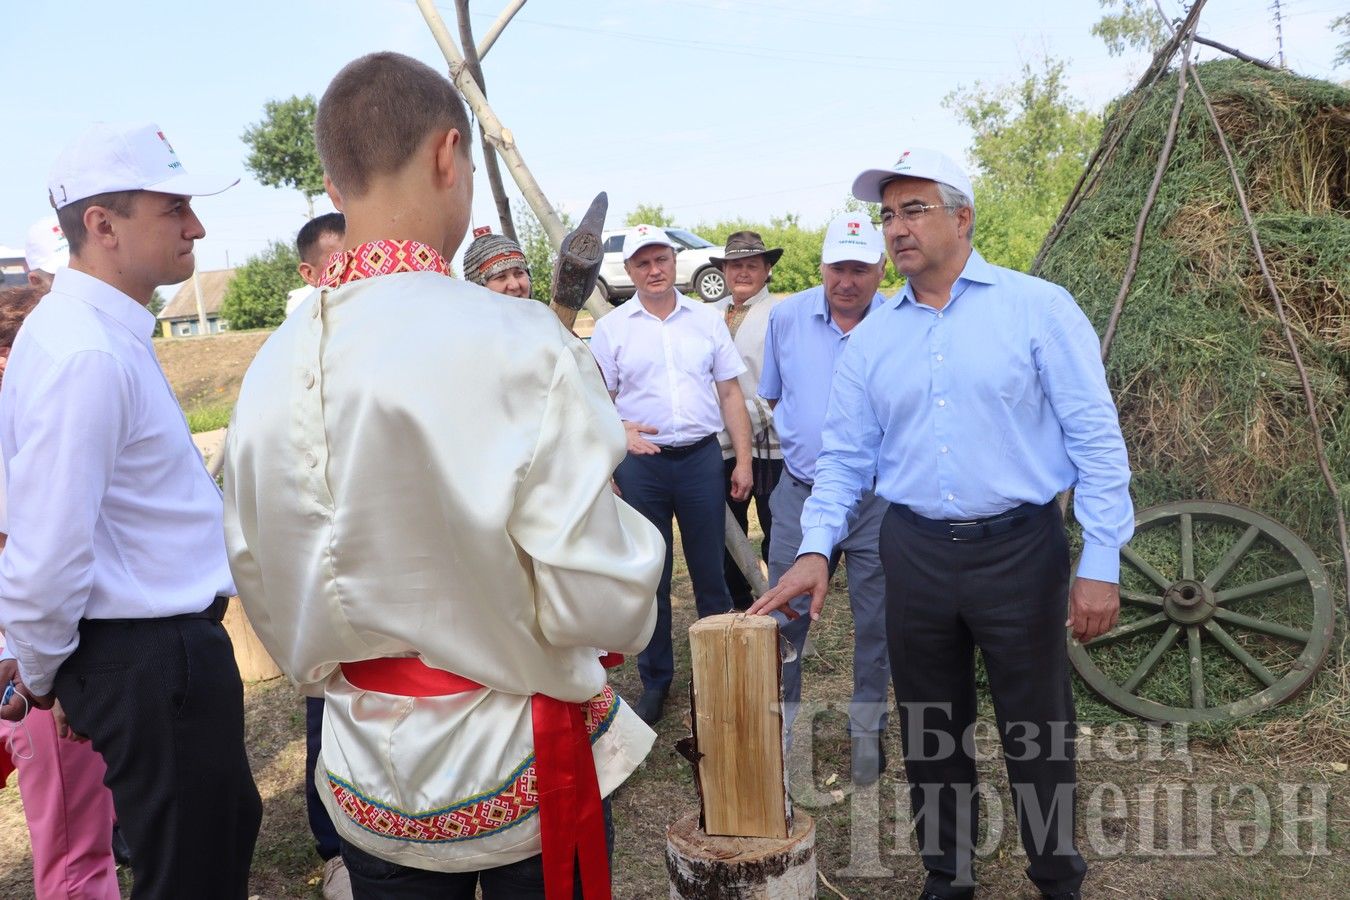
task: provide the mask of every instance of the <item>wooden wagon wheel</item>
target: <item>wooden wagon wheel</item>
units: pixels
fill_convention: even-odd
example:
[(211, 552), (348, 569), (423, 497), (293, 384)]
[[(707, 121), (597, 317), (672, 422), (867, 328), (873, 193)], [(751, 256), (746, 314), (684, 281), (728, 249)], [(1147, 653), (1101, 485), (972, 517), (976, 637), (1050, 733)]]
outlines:
[(1151, 720), (1177, 722), (1223, 721), (1249, 715), (1287, 700), (1306, 686), (1326, 657), (1333, 635), (1334, 617), (1327, 575), (1313, 551), (1287, 528), (1255, 511), (1226, 503), (1191, 501), (1156, 506), (1137, 514), (1135, 539), (1121, 551), (1121, 620), (1113, 630), (1082, 645), (1069, 637), (1069, 654), (1076, 670), (1091, 688), (1117, 709)]

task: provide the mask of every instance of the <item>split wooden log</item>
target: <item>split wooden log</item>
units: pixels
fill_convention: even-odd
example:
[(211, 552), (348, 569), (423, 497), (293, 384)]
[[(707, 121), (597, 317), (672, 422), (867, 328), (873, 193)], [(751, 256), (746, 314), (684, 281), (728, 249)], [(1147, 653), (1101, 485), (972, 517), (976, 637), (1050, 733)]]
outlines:
[(230, 598), (222, 623), (232, 642), (235, 659), (239, 669), (241, 679), (246, 682), (272, 679), (281, 676), (282, 672), (270, 656), (253, 629), (238, 598)]
[(787, 839), (791, 814), (785, 779), (778, 626), (774, 618), (731, 613), (704, 618), (690, 627), (693, 752), (702, 801), (704, 830), (710, 835)]
[(666, 862), (672, 900), (808, 900), (817, 896), (814, 820), (805, 814), (796, 815), (791, 835), (783, 839), (711, 836), (699, 828), (699, 813), (691, 812), (675, 822), (667, 831)]

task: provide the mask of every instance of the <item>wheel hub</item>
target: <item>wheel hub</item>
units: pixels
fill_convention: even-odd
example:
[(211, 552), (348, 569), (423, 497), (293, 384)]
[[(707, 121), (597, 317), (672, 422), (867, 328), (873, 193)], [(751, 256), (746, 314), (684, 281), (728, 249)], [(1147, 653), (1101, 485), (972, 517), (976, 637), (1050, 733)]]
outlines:
[(1185, 625), (1199, 624), (1210, 619), (1217, 604), (1213, 590), (1202, 582), (1192, 579), (1184, 579), (1173, 584), (1163, 596), (1163, 608), (1169, 618), (1174, 622)]

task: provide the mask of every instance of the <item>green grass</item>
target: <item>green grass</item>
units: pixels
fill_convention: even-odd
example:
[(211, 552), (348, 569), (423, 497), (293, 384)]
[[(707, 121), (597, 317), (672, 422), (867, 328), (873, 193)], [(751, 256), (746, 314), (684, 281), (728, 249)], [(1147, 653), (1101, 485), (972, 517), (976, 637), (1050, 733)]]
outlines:
[(227, 402), (199, 406), (184, 412), (191, 432), (195, 434), (227, 427), (233, 410), (233, 405)]

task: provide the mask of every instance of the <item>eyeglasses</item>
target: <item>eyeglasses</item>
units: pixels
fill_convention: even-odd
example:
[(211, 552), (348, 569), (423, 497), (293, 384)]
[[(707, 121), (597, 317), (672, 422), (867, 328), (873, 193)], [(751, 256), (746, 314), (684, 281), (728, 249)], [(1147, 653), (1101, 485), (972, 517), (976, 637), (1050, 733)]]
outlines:
[(952, 209), (953, 207), (943, 204), (913, 204), (900, 208), (897, 213), (885, 209), (880, 216), (880, 223), (883, 228), (888, 227), (898, 219), (902, 220), (907, 225), (913, 225), (922, 219), (928, 211), (935, 209)]

